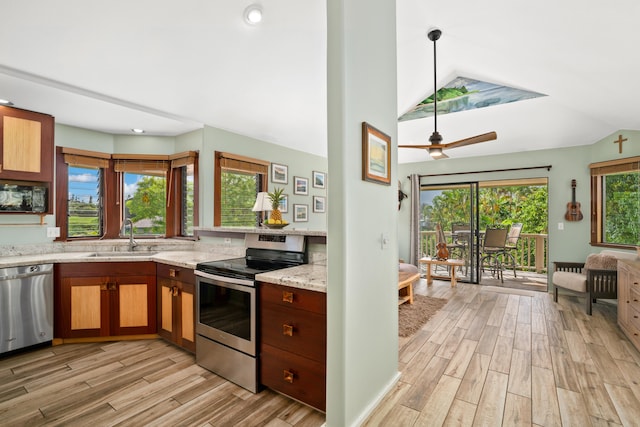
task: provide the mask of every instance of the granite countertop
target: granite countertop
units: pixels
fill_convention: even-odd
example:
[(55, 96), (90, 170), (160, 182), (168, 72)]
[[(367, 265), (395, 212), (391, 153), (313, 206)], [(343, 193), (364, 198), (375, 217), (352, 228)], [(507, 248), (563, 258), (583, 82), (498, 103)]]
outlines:
[(95, 256), (95, 252), (72, 252), (54, 253), (0, 257), (0, 268), (12, 267), (35, 264), (60, 263), (89, 262), (113, 262), (152, 261), (175, 266), (195, 269), (197, 263), (207, 261), (215, 261), (228, 259), (237, 257), (237, 255), (196, 251), (160, 251), (158, 252), (135, 252), (132, 254), (125, 252), (99, 252), (101, 256)]
[(302, 228), (296, 228), (295, 225), (289, 224), (291, 226), (280, 229), (259, 228), (251, 227), (193, 227), (196, 232), (225, 233), (261, 234), (288, 235), (294, 235), (315, 236), (326, 237), (327, 233), (326, 231), (316, 230), (310, 230)]
[(306, 264), (304, 265), (257, 274), (255, 279), (259, 281), (305, 289), (326, 293), (327, 283), (326, 265), (322, 264)]

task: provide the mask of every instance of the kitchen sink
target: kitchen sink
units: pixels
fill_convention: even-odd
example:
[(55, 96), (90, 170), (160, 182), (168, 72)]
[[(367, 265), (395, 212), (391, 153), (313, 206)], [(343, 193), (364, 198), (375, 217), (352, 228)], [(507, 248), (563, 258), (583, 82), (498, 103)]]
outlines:
[(97, 252), (88, 256), (92, 257), (136, 257), (140, 256), (142, 257), (146, 256), (146, 257), (155, 255), (158, 252)]

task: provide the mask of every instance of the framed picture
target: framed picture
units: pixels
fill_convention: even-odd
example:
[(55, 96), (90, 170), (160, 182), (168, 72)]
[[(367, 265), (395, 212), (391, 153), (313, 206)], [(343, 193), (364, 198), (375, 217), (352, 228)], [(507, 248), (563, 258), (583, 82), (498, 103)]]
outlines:
[(273, 183), (277, 183), (288, 184), (288, 166), (280, 164), (271, 163), (271, 180)]
[(293, 189), (294, 194), (301, 195), (308, 195), (308, 186), (309, 180), (306, 178), (298, 177), (294, 177), (294, 191)]
[(313, 212), (322, 213), (326, 212), (325, 211), (325, 203), (326, 201), (325, 197), (321, 196), (314, 196), (313, 199)]
[(364, 121), (362, 124), (362, 178), (363, 180), (385, 185), (390, 185), (391, 181), (391, 156), (390, 147), (391, 141), (390, 137)]
[(293, 205), (294, 211), (294, 222), (307, 222), (308, 220), (308, 205), (304, 204), (295, 204)]
[(284, 194), (283, 193), (280, 203), (279, 209), (281, 213), (288, 213), (288, 195)]
[(322, 189), (326, 188), (325, 185), (326, 174), (322, 172), (314, 171), (313, 170), (312, 177), (312, 186), (315, 188), (322, 188)]

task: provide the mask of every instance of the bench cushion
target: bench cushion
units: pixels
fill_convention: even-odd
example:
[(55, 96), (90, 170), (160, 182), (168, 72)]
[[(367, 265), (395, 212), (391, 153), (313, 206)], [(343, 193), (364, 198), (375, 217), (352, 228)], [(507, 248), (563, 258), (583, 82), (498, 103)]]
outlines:
[(583, 274), (587, 275), (588, 270), (617, 270), (617, 258), (611, 255), (600, 253), (598, 254), (590, 254), (587, 258), (583, 270)]
[(553, 272), (552, 281), (554, 285), (560, 287), (578, 292), (586, 292), (587, 288), (587, 276), (582, 274), (570, 272), (560, 271)]
[(409, 272), (414, 274), (419, 272), (418, 267), (414, 265), (405, 263), (400, 263), (399, 266), (399, 271), (402, 272)]

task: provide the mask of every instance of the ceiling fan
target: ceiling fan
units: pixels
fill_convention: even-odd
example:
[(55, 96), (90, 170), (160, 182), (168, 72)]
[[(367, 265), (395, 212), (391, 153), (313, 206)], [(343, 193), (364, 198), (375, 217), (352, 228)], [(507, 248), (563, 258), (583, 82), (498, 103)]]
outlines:
[(447, 158), (443, 151), (446, 149), (460, 147), (477, 143), (491, 141), (497, 138), (496, 132), (491, 132), (448, 143), (442, 143), (443, 137), (437, 132), (437, 88), (436, 65), (436, 41), (440, 38), (442, 31), (438, 29), (429, 30), (428, 36), (429, 40), (433, 41), (434, 51), (434, 102), (434, 131), (429, 138), (430, 144), (424, 145), (398, 145), (399, 148), (412, 148), (427, 149), (431, 157), (435, 159)]

